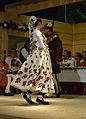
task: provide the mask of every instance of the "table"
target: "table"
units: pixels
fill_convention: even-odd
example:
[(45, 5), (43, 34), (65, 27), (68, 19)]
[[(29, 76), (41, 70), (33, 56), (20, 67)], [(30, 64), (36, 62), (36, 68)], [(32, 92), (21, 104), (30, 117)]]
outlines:
[[(58, 75), (59, 80), (62, 85), (63, 83), (65, 87), (68, 87), (69, 85), (69, 89), (70, 88), (72, 84), (72, 88), (76, 88), (74, 89), (70, 89), (72, 90), (81, 90), (77, 88), (80, 88), (80, 85), (82, 89), (83, 87), (83, 94), (86, 94), (86, 67), (61, 67), (61, 73), (59, 74)], [(76, 91), (78, 92), (80, 91)]]
[(73, 67), (75, 68), (71, 67), (67, 67), (63, 68), (61, 66), (61, 73), (59, 74), (58, 75), (60, 82), (85, 82), (86, 84), (86, 68), (84, 67), (80, 67), (82, 68), (78, 67), (79, 68)]

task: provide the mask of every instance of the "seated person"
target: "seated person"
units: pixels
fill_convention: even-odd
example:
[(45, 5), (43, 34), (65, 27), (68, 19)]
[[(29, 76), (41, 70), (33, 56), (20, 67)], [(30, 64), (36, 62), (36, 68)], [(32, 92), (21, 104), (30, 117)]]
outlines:
[(83, 53), (77, 52), (76, 51), (75, 58), (75, 63), (76, 61), (75, 66), (77, 67), (84, 66), (82, 67), (86, 66), (86, 62), (85, 57), (81, 54)]
[(0, 94), (3, 94), (4, 92), (4, 88), (6, 87), (7, 83), (7, 76), (6, 75), (8, 71), (8, 64), (5, 63), (2, 59), (2, 54), (0, 49)]
[(73, 67), (75, 66), (75, 60), (71, 55), (71, 51), (65, 50), (64, 51), (63, 59), (61, 63), (62, 66)]
[(10, 85), (12, 78), (10, 77), (13, 77), (17, 72), (21, 66), (21, 62), (17, 57), (17, 50), (14, 48), (12, 48), (10, 52), (10, 56), (6, 57), (5, 61), (8, 65), (9, 67), (7, 77), (8, 77), (8, 81), (7, 85), (5, 89), (5, 95), (9, 95), (9, 96), (13, 95), (10, 90)]
[(86, 67), (86, 51), (84, 51), (80, 54), (82, 54), (81, 65), (82, 66)]
[(75, 55), (75, 65), (76, 67), (80, 66), (81, 61), (82, 57), (82, 56), (80, 52), (76, 52)]
[(80, 54), (82, 54), (82, 58), (85, 62), (86, 60), (86, 51), (84, 51)]

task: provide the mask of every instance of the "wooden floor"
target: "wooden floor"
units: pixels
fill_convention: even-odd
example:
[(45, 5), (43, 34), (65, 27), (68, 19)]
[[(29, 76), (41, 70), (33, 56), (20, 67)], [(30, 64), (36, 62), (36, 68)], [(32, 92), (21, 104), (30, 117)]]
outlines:
[[(37, 104), (31, 105), (27, 104), (27, 102), (23, 99), (21, 95), (16, 95), (14, 96), (0, 96), (0, 119), (86, 119), (86, 95), (63, 95), (59, 98), (46, 98), (46, 100), (50, 102), (50, 105), (40, 105), (36, 103)], [(34, 94), (32, 97), (32, 98), (35, 102), (36, 97)]]
[[(17, 117), (8, 115), (2, 114), (0, 114), (0, 119), (25, 119), (27, 118)], [(29, 119), (29, 118), (28, 117), (28, 119)]]

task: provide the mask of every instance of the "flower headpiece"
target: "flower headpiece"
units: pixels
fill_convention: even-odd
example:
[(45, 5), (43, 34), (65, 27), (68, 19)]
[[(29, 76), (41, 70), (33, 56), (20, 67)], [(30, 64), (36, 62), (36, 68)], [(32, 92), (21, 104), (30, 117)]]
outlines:
[(29, 27), (29, 34), (30, 40), (32, 35), (32, 34), (35, 28), (35, 23), (37, 20), (38, 19), (34, 16), (31, 16), (29, 20), (28, 29)]
[(53, 20), (52, 24), (50, 21), (49, 23), (45, 24), (44, 28), (53, 28), (54, 22)]

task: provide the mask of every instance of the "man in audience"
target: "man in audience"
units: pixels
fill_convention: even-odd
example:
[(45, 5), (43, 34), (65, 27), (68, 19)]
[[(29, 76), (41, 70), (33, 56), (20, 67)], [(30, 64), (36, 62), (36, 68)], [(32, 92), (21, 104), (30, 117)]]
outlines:
[(10, 56), (6, 57), (5, 62), (7, 63), (9, 67), (7, 77), (8, 77), (8, 81), (7, 85), (5, 89), (5, 95), (9, 96), (13, 96), (15, 94), (11, 93), (10, 86), (10, 85), (13, 75), (15, 75), (21, 66), (21, 62), (17, 57), (17, 50), (14, 48), (13, 47), (10, 51)]
[(29, 39), (27, 40), (26, 41), (24, 45), (25, 46), (20, 49), (20, 53), (19, 58), (22, 63), (24, 63), (24, 62), (27, 58), (31, 50), (30, 47), (30, 40)]

